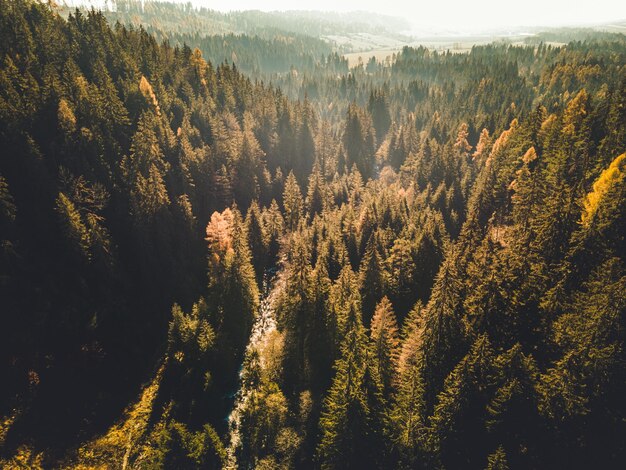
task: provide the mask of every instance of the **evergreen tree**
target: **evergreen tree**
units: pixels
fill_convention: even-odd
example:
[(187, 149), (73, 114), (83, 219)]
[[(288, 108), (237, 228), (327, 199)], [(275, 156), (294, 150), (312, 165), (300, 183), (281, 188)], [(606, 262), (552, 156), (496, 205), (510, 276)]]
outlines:
[(486, 470), (508, 470), (509, 466), (507, 462), (506, 453), (503, 447), (499, 446), (493, 454), (489, 455)]
[(320, 214), (323, 210), (326, 204), (325, 190), (325, 186), (318, 167), (315, 165), (313, 170), (309, 177), (309, 181), (306, 199), (306, 205), (309, 217), (313, 218), (316, 214)]
[(346, 322), (346, 332), (341, 348), (341, 355), (335, 365), (335, 377), (324, 403), (324, 407), (320, 420), (320, 440), (317, 453), (321, 468), (364, 468), (373, 465), (380, 457), (380, 449), (373, 438), (375, 429), (372, 428), (370, 420), (374, 410), (370, 410), (366, 383), (369, 372), (367, 365), (367, 338), (361, 321), (358, 300), (353, 300), (348, 307)]
[(286, 228), (292, 231), (296, 229), (302, 215), (304, 207), (304, 203), (301, 191), (293, 172), (290, 172), (286, 180), (283, 195), (283, 204), (285, 216), (285, 220)]
[(373, 125), (376, 132), (376, 142), (382, 142), (391, 125), (391, 118), (388, 101), (384, 91), (375, 90), (370, 95), (368, 103), (368, 110), (372, 117)]
[(369, 238), (360, 269), (361, 289), (360, 289), (363, 301), (363, 319), (364, 323), (369, 325), (376, 306), (379, 301), (384, 295), (386, 290), (386, 286), (382, 261), (376, 245), (375, 234), (372, 234)]
[(343, 146), (346, 152), (347, 164), (348, 166), (356, 165), (359, 171), (366, 180), (374, 175), (374, 171), (375, 137), (371, 122), (371, 118), (362, 110), (358, 108), (355, 104), (351, 104), (348, 108), (345, 127), (343, 137)]
[(396, 383), (395, 374), (397, 369), (397, 365), (399, 352), (399, 341), (397, 323), (390, 301), (385, 296), (377, 306), (372, 320), (370, 338), (372, 345), (372, 353), (373, 373), (375, 373), (377, 381), (381, 384), (384, 398), (388, 398), (395, 387)]
[(255, 200), (248, 210), (245, 221), (246, 229), (248, 236), (248, 242), (252, 258), (252, 264), (254, 268), (258, 285), (261, 286), (266, 266), (268, 253), (267, 238), (261, 218), (261, 213)]

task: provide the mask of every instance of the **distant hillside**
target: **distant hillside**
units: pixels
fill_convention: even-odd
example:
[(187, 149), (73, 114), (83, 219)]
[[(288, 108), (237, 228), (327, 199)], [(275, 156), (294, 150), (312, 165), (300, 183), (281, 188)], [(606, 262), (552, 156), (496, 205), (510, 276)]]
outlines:
[(171, 2), (130, 0), (67, 0), (59, 3), (66, 9), (72, 9), (78, 6), (103, 10), (108, 19), (126, 24), (134, 24), (183, 33), (199, 33), (209, 35), (234, 33), (239, 34), (254, 34), (266, 37), (273, 37), (277, 30), (302, 35), (318, 37), (334, 34), (362, 33), (396, 35), (398, 31), (408, 31), (411, 26), (407, 20), (389, 16), (360, 11), (347, 13), (310, 11), (263, 12), (258, 10), (229, 12), (225, 13), (205, 8), (195, 8), (189, 3), (184, 4)]

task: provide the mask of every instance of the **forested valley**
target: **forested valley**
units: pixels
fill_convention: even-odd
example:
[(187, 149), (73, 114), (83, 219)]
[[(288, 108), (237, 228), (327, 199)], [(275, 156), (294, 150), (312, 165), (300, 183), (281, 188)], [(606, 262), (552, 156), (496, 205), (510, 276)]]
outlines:
[[(148, 30), (108, 19), (106, 13), (77, 9), (63, 16), (54, 5), (31, 0), (0, 0), (0, 468), (485, 469), (625, 468), (626, 453), (626, 36), (600, 33), (564, 45), (492, 43), (457, 54), (407, 46), (386, 62), (371, 61), (353, 67), (323, 40), (271, 24), (261, 33), (202, 36), (187, 30)], [(245, 65), (238, 66), (230, 48), (234, 43)]]

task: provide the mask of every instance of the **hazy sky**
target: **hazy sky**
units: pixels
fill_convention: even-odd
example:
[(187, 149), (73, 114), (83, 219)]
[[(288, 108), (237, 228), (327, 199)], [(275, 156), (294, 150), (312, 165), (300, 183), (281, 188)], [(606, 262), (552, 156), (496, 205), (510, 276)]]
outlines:
[(317, 0), (313, 1), (307, 0), (191, 0), (195, 3), (217, 10), (241, 10), (254, 9), (267, 11), (300, 9), (304, 10), (347, 11), (362, 10), (389, 14), (406, 18), (415, 24), (428, 25), (439, 27), (471, 29), (504, 26), (581, 24), (626, 19), (626, 0), (462, 0)]

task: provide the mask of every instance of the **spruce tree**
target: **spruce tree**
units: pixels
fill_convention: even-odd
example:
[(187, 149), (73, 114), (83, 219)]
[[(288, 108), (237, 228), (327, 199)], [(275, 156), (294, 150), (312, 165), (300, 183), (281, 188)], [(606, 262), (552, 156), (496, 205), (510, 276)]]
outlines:
[(394, 312), (391, 303), (386, 296), (384, 297), (377, 306), (372, 321), (370, 331), (370, 337), (372, 353), (373, 372), (376, 376), (377, 381), (381, 384), (384, 397), (388, 399), (396, 385), (396, 379), (395, 375), (397, 370), (399, 350), (399, 340), (397, 324)]
[(304, 208), (304, 203), (301, 191), (293, 172), (290, 172), (286, 180), (283, 195), (283, 206), (284, 208), (286, 228), (292, 231), (296, 229), (301, 218)]

